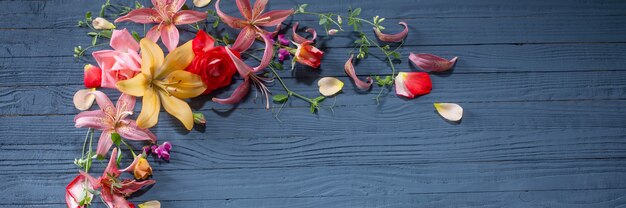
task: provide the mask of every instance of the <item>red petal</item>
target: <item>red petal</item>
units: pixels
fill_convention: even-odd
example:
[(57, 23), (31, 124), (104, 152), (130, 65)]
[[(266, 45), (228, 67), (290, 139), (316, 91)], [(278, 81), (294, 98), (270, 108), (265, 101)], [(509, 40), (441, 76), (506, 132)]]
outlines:
[(257, 19), (256, 25), (268, 27), (275, 26), (281, 23), (292, 14), (293, 14), (294, 10), (290, 9), (292, 10), (276, 10), (265, 13), (259, 16)]
[(243, 52), (250, 48), (252, 44), (253, 44), (255, 40), (256, 32), (252, 27), (245, 27), (239, 34), (235, 42), (231, 47), (232, 49), (237, 51), (239, 52)]
[(89, 64), (84, 67), (84, 86), (87, 88), (97, 88), (101, 86), (102, 80), (102, 71), (101, 69), (90, 64)]
[(153, 9), (149, 8), (139, 8), (141, 9), (136, 9), (131, 11), (127, 15), (120, 17), (114, 21), (116, 23), (126, 21), (130, 21), (141, 24), (158, 23), (162, 20), (161, 19), (157, 11)]
[(403, 31), (399, 33), (395, 34), (385, 34), (381, 32), (378, 28), (374, 28), (375, 33), (380, 40), (386, 42), (400, 42), (407, 36), (408, 32), (408, 25), (404, 22), (398, 22), (405, 27)]
[(400, 72), (396, 78), (396, 94), (409, 98), (413, 98), (417, 96), (424, 95), (430, 93), (432, 89), (432, 83), (428, 73), (422, 72)]
[(305, 31), (312, 34), (312, 38), (310, 40), (298, 35), (296, 31), (299, 24), (297, 21), (293, 26), (292, 29), (292, 35), (294, 42), (298, 43), (300, 44), (304, 42), (309, 41), (313, 42), (317, 38), (317, 34), (314, 28), (309, 28)]
[(221, 0), (218, 0), (215, 5), (216, 11), (221, 20), (228, 25), (233, 28), (242, 28), (248, 25), (244, 20), (230, 16), (222, 12), (219, 6), (219, 4)]
[(191, 24), (206, 19), (208, 14), (205, 12), (201, 12), (190, 10), (184, 10), (176, 13), (173, 18), (174, 20), (174, 24), (176, 25)]
[(197, 32), (196, 36), (193, 40), (192, 43), (192, 47), (195, 54), (198, 55), (202, 54), (209, 51), (210, 49), (214, 48), (215, 40), (205, 32), (201, 30)]
[(372, 78), (371, 77), (367, 77), (367, 82), (365, 82), (359, 79), (356, 74), (354, 67), (352, 63), (353, 55), (351, 55), (351, 56), (345, 64), (344, 67), (344, 69), (346, 73), (354, 82), (357, 87), (362, 90), (368, 90), (371, 86), (373, 82)]
[(429, 71), (439, 72), (446, 71), (452, 68), (456, 62), (458, 58), (459, 57), (454, 57), (453, 59), (449, 60), (430, 54), (417, 54), (411, 53), (409, 57), (409, 58), (413, 63), (419, 67), (424, 70)]

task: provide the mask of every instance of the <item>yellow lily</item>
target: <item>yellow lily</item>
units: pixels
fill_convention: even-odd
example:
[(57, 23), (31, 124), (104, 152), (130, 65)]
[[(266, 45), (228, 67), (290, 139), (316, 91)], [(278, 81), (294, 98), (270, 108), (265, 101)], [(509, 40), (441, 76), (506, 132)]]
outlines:
[(131, 79), (120, 81), (116, 83), (117, 89), (124, 93), (138, 97), (142, 96), (142, 108), (137, 120), (137, 125), (142, 128), (150, 128), (157, 124), (161, 104), (167, 112), (181, 121), (187, 130), (191, 130), (194, 124), (192, 112), (189, 106), (183, 99), (195, 97), (201, 94), (206, 90), (206, 86), (202, 81), (200, 76), (191, 73), (184, 70), (191, 62), (194, 57), (192, 49), (192, 41), (190, 41), (172, 51), (164, 59), (164, 54), (161, 48), (149, 39), (144, 38), (140, 42), (141, 53), (142, 57), (141, 72)]

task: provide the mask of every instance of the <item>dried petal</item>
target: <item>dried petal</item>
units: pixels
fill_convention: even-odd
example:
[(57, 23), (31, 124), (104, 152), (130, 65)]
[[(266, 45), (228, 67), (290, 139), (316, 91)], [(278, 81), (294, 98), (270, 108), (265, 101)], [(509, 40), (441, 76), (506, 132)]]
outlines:
[(197, 7), (204, 7), (208, 5), (211, 1), (212, 0), (193, 0), (193, 4)]
[(456, 62), (458, 58), (459, 57), (454, 57), (453, 59), (449, 60), (430, 54), (417, 54), (411, 53), (409, 57), (410, 60), (416, 65), (422, 69), (428, 71), (439, 72), (446, 71), (453, 67)]
[(453, 103), (434, 103), (434, 106), (438, 113), (444, 118), (449, 121), (457, 122), (461, 120), (463, 115), (463, 109), (460, 105)]
[(333, 77), (324, 77), (318, 81), (319, 91), (321, 94), (328, 97), (334, 95), (342, 90), (344, 83), (338, 79)]
[(299, 24), (297, 21), (293, 26), (292, 29), (292, 37), (294, 41), (295, 42), (299, 44), (303, 43), (304, 42), (309, 41), (313, 42), (317, 38), (317, 34), (314, 28), (309, 28), (305, 31), (307, 32), (311, 34), (312, 34), (312, 38), (310, 40), (298, 35), (296, 31)]
[(356, 74), (354, 67), (352, 63), (353, 55), (351, 55), (351, 56), (345, 64), (344, 67), (344, 69), (347, 75), (351, 77), (351, 78), (355, 83), (358, 88), (362, 90), (368, 90), (371, 86), (373, 82), (373, 81), (371, 77), (368, 77), (366, 78), (367, 82), (365, 82), (359, 79)]
[(403, 31), (399, 33), (395, 34), (385, 34), (381, 32), (378, 28), (374, 28), (375, 33), (378, 38), (382, 41), (387, 42), (400, 42), (407, 36), (408, 32), (408, 27), (407, 23), (403, 22), (399, 22), (398, 24), (402, 25), (405, 27)]
[(94, 89), (83, 89), (78, 91), (74, 94), (73, 99), (74, 104), (77, 109), (83, 111), (88, 109), (92, 106), (94, 101), (95, 101), (95, 95), (90, 93), (96, 90)]

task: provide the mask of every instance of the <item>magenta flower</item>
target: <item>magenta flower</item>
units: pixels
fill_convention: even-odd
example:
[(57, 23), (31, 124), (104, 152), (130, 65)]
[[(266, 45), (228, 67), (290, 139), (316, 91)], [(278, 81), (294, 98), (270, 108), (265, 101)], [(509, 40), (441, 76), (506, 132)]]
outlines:
[(287, 38), (286, 39), (284, 34), (280, 34), (279, 36), (278, 34), (278, 40), (281, 45), (287, 46), (291, 43), (290, 42)]
[(152, 0), (153, 8), (142, 8), (134, 10), (123, 16), (115, 20), (115, 22), (131, 21), (137, 23), (144, 24), (157, 23), (154, 27), (147, 32), (146, 37), (154, 42), (158, 41), (159, 38), (162, 37), (162, 41), (169, 51), (173, 51), (179, 43), (179, 32), (175, 25), (191, 24), (203, 20), (207, 18), (207, 13), (203, 12), (188, 10), (180, 11), (186, 0)]
[(291, 55), (290, 52), (286, 49), (281, 48), (281, 49), (278, 50), (278, 60), (282, 62), (285, 60)]
[(244, 19), (235, 18), (226, 14), (221, 11), (219, 6), (220, 0), (218, 0), (215, 5), (218, 16), (228, 25), (233, 28), (242, 29), (234, 44), (232, 45), (232, 49), (242, 52), (248, 49), (253, 43), (258, 33), (264, 34), (269, 33), (259, 27), (270, 27), (279, 25), (295, 11), (293, 9), (287, 10), (276, 10), (267, 12), (263, 14), (262, 13), (265, 9), (268, 0), (256, 0), (253, 8), (251, 5), (250, 0), (235, 0), (238, 8)]
[(101, 87), (110, 88), (116, 88), (115, 84), (118, 81), (129, 79), (141, 71), (141, 58), (138, 52), (140, 48), (138, 43), (126, 29), (121, 30), (114, 30), (111, 37), (110, 46), (115, 50), (102, 50), (93, 52), (92, 55), (102, 70)]
[(105, 156), (110, 148), (113, 144), (111, 137), (111, 133), (116, 133), (125, 139), (134, 140), (148, 140), (155, 144), (157, 138), (153, 133), (146, 129), (139, 128), (134, 121), (126, 117), (134, 113), (133, 112), (136, 98), (126, 94), (122, 94), (114, 107), (108, 96), (99, 91), (95, 91), (91, 94), (95, 95), (97, 103), (101, 110), (87, 111), (79, 113), (74, 119), (75, 127), (79, 128), (84, 127), (93, 128), (102, 131), (97, 147), (96, 153), (100, 156)]
[(153, 147), (152, 145), (152, 153), (157, 155), (157, 157), (168, 161), (170, 160), (170, 151), (172, 147), (171, 143), (168, 142), (164, 142), (164, 143), (158, 146), (154, 145)]

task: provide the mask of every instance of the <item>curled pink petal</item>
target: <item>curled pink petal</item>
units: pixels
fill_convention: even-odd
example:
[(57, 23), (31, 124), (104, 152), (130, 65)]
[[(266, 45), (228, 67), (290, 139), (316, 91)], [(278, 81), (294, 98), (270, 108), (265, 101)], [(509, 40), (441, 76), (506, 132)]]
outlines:
[(175, 25), (167, 25), (162, 28), (161, 33), (162, 41), (163, 43), (170, 52), (174, 50), (177, 46), (179, 41), (179, 32)]
[(180, 25), (196, 23), (196, 22), (201, 21), (207, 18), (208, 14), (206, 12), (202, 12), (190, 10), (184, 10), (176, 13), (173, 18), (175, 26), (176, 25)]
[(417, 54), (411, 53), (409, 57), (410, 60), (416, 65), (422, 69), (428, 71), (439, 72), (446, 71), (452, 68), (456, 62), (458, 58), (459, 57), (454, 57), (453, 59), (449, 60), (430, 54)]
[(299, 24), (297, 21), (293, 26), (292, 29), (292, 35), (293, 39), (296, 43), (300, 44), (307, 41), (311, 41), (313, 42), (317, 38), (317, 34), (315, 29), (311, 28), (309, 28), (305, 31), (307, 32), (311, 34), (312, 34), (312, 38), (310, 40), (298, 35), (296, 31)]
[(263, 56), (260, 63), (258, 67), (253, 68), (253, 73), (259, 72), (267, 67), (270, 63), (273, 57), (274, 47), (272, 40), (268, 37), (264, 35), (261, 35), (265, 43), (264, 55)]
[(134, 181), (136, 180), (123, 180), (120, 184), (121, 187), (116, 189), (116, 191), (125, 195), (129, 195), (137, 191), (143, 187), (149, 185), (156, 183), (156, 181), (154, 180)]
[(282, 25), (283, 24), (279, 24), (274, 28), (276, 29), (272, 32), (267, 32), (268, 35), (272, 38), (276, 38), (281, 29)]
[(371, 86), (373, 82), (372, 78), (371, 77), (367, 77), (367, 82), (365, 82), (359, 79), (356, 74), (354, 67), (352, 63), (353, 55), (351, 55), (351, 56), (345, 64), (344, 67), (344, 69), (346, 73), (354, 82), (359, 89), (364, 90), (368, 90)]
[[(111, 137), (111, 134), (112, 132), (108, 130), (106, 130), (102, 132), (98, 141), (97, 147), (96, 150), (97, 155), (104, 157), (107, 153), (110, 148), (113, 144)], [(112, 157), (116, 157), (116, 152), (114, 152), (114, 154), (110, 156)]]
[(144, 141), (148, 140), (154, 143), (156, 142), (157, 138), (151, 131), (147, 129), (143, 129), (137, 126), (135, 121), (131, 120), (125, 120), (126, 124), (119, 125), (116, 129), (116, 132), (121, 136), (126, 139), (140, 141)]
[(267, 27), (275, 26), (281, 23), (287, 18), (294, 13), (293, 9), (289, 10), (274, 10), (263, 14), (259, 16), (255, 25)]
[(75, 125), (76, 128), (80, 128), (84, 127), (93, 128), (99, 130), (104, 130), (108, 128), (109, 128), (110, 124), (108, 119), (108, 115), (107, 115), (101, 110), (95, 110), (93, 111), (85, 111), (80, 113), (76, 115), (74, 119)]
[(138, 51), (140, 48), (139, 43), (133, 38), (126, 28), (125, 28), (121, 30), (113, 30), (111, 37), (110, 46), (116, 50), (117, 51), (128, 51), (128, 49), (133, 49), (131, 50)]
[(245, 77), (244, 81), (245, 82), (240, 85), (235, 90), (231, 95), (230, 97), (223, 99), (217, 98), (213, 98), (212, 101), (218, 103), (231, 105), (239, 103), (248, 93), (250, 89), (250, 82), (248, 77)]
[(378, 38), (382, 41), (387, 42), (400, 42), (407, 36), (408, 32), (408, 27), (407, 23), (403, 22), (399, 22), (399, 24), (404, 26), (404, 30), (402, 32), (395, 34), (385, 34), (381, 32), (378, 28), (374, 28), (375, 33)]
[(230, 16), (222, 12), (219, 6), (221, 0), (218, 0), (215, 5), (216, 11), (218, 15), (224, 23), (226, 23), (229, 27), (236, 28), (242, 28), (246, 26), (246, 21), (245, 21), (241, 19)]
[(115, 23), (126, 21), (130, 21), (141, 24), (158, 23), (161, 21), (161, 18), (156, 10), (149, 8), (139, 8), (141, 9), (137, 9), (130, 11), (127, 15), (117, 18), (115, 21)]
[(231, 47), (232, 49), (237, 51), (241, 53), (245, 51), (251, 47), (255, 40), (256, 32), (252, 27), (245, 27), (239, 34), (237, 38)]

